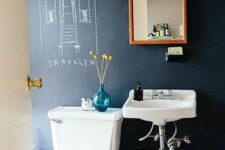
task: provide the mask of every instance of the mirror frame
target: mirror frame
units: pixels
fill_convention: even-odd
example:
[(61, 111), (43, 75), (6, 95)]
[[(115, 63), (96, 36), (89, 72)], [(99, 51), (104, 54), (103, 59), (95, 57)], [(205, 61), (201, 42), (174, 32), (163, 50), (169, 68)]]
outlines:
[(135, 45), (152, 44), (187, 44), (187, 0), (182, 0), (184, 1), (183, 4), (183, 17), (184, 31), (184, 35), (183, 39), (177, 39), (179, 40), (174, 39), (168, 40), (159, 40), (161, 39), (157, 40), (134, 40), (134, 25), (133, 20), (134, 22), (133, 15), (133, 0), (129, 0), (129, 33), (130, 43), (131, 45)]

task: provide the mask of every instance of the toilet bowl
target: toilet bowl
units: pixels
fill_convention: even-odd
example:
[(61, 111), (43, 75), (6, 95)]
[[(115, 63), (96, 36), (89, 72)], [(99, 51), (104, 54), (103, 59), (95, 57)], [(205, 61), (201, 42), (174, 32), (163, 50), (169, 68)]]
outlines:
[(51, 124), (53, 144), (54, 150), (119, 150), (122, 121), (122, 113), (121, 109), (115, 108), (109, 108), (106, 112), (88, 111), (82, 111), (81, 107), (58, 107), (49, 111), (48, 116), (50, 118)]

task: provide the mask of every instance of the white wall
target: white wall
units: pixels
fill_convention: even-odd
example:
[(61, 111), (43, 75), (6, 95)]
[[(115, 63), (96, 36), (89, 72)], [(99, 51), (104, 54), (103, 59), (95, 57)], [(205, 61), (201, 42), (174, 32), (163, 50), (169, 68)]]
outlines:
[(147, 39), (148, 31), (147, 8), (147, 0), (134, 0), (133, 3), (133, 12), (134, 28), (134, 40), (145, 40)]

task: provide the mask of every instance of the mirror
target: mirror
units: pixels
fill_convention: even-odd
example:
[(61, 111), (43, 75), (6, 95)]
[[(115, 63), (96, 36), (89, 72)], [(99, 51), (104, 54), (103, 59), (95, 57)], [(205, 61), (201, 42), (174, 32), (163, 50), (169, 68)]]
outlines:
[(186, 6), (187, 0), (129, 0), (129, 14), (130, 44), (187, 44), (187, 27), (186, 18), (187, 20)]

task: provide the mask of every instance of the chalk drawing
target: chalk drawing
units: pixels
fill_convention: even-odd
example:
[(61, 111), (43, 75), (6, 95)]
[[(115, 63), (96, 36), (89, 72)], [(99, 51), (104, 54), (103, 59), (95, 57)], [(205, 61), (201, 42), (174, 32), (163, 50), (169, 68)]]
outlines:
[(96, 5), (96, 0), (94, 0), (94, 4), (95, 18), (95, 38), (96, 42), (95, 40), (96, 44), (96, 53), (98, 54), (99, 49), (98, 48), (98, 29), (97, 16), (97, 12), (96, 8), (97, 10)]
[[(78, 27), (82, 24), (88, 24), (86, 23), (92, 24), (92, 20), (93, 22), (94, 27), (95, 45), (96, 53), (98, 53), (98, 28), (97, 15), (96, 0), (39, 0), (39, 6), (40, 28), (40, 48), (41, 54), (43, 54), (45, 46), (45, 44), (49, 44), (48, 43), (44, 43), (45, 39), (44, 39), (46, 35), (45, 34), (44, 29), (48, 29), (47, 26), (55, 25), (54, 28), (58, 28), (59, 30), (59, 41), (57, 47), (58, 45), (58, 53), (62, 55), (64, 55), (64, 50), (67, 49), (71, 49), (72, 46), (74, 49), (75, 54), (80, 54), (81, 52), (81, 47), (79, 42), (79, 38)], [(64, 62), (64, 60), (59, 62), (55, 60), (56, 61), (52, 61), (53, 66), (59, 65), (60, 64), (68, 64), (68, 60)], [(44, 25), (43, 22), (47, 22)], [(94, 15), (91, 14), (94, 13)], [(92, 18), (93, 15), (93, 20)]]
[(56, 4), (56, 0), (45, 0), (45, 5), (46, 19), (46, 24), (56, 24), (57, 22), (57, 18), (56, 11), (57, 7)]
[(80, 46), (78, 41), (77, 24), (77, 13), (75, 0), (59, 0), (59, 5), (60, 23), (60, 36), (59, 49), (59, 53), (63, 54), (63, 51), (64, 45), (73, 45), (76, 51), (80, 51)]
[(91, 17), (90, 4), (90, 0), (78, 0), (79, 12), (79, 22), (82, 23), (91, 23)]

